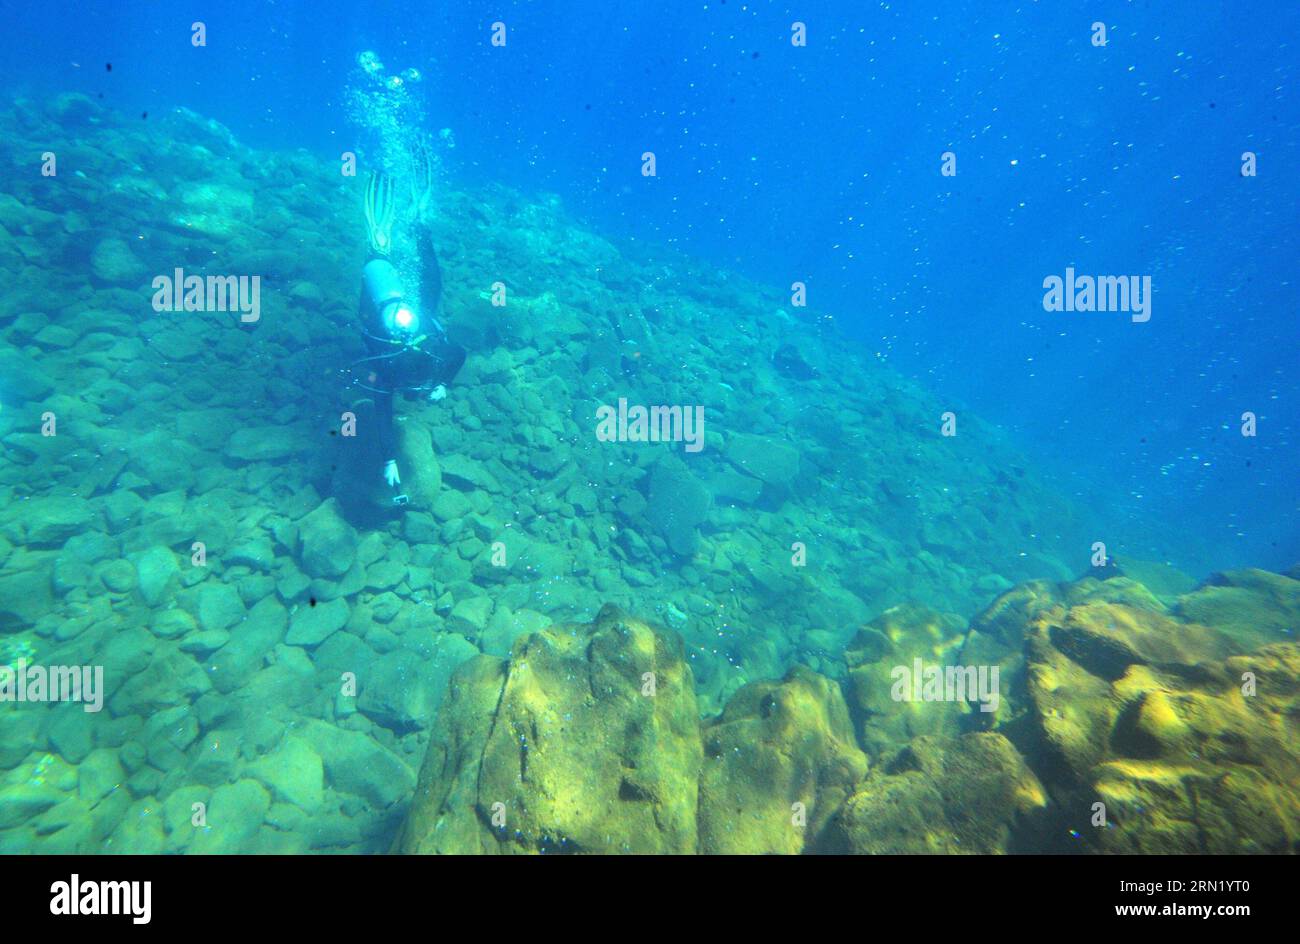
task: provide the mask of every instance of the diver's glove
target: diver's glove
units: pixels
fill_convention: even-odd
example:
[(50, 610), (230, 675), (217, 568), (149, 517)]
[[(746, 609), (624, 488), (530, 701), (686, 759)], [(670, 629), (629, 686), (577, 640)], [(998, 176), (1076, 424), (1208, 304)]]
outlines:
[(438, 401), (447, 397), (447, 390), (444, 384), (439, 384), (430, 391), (428, 397), (429, 401)]
[(395, 459), (391, 459), (386, 462), (384, 469), (384, 475), (386, 482), (389, 486), (394, 488), (400, 484), (400, 478), (396, 461)]

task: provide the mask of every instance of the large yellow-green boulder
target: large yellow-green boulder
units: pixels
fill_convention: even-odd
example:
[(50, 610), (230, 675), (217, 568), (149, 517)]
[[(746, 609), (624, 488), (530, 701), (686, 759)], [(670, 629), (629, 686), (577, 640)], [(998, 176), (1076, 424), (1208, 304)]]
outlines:
[(780, 682), (765, 681), (747, 684), (735, 693), (720, 716), (706, 724), (703, 734), (705, 759), (700, 778), (700, 852), (721, 854), (796, 853), (815, 845), (836, 810), (867, 772), (868, 760), (855, 742), (848, 711), (837, 683), (798, 665)]
[(873, 757), (923, 734), (959, 734), (962, 717), (972, 709), (968, 702), (912, 700), (910, 683), (906, 688), (907, 700), (896, 700), (896, 669), (906, 669), (909, 677), (915, 673), (916, 660), (920, 658), (923, 673), (927, 666), (954, 666), (966, 638), (965, 622), (953, 615), (938, 613), (921, 606), (902, 605), (891, 608), (860, 629), (843, 654), (848, 670), (848, 691), (861, 742)]
[(402, 852), (611, 853), (690, 853), (696, 850), (697, 781), (701, 758), (699, 722), (691, 672), (684, 659), (680, 639), (606, 606), (591, 624), (553, 625), (516, 640), (507, 663), (486, 659), (471, 660), (453, 679), (397, 849)]
[(1300, 581), (1289, 576), (1256, 569), (1242, 569), (1213, 575), (1198, 589), (1180, 598), (1176, 606), (1179, 615), (1189, 621), (1218, 627), (1234, 639), (1239, 650), (1254, 648), (1300, 629)]
[(1221, 575), (1168, 607), (1144, 599), (1144, 591), (1130, 579), (1086, 580), (1056, 588), (1055, 603), (1026, 609), (1024, 690), (1032, 711), (1009, 732), (1051, 791), (1063, 829), (1095, 851), (1130, 853), (1228, 853), (1288, 851), (1300, 838), (1300, 740), (1295, 720), (1300, 711), (1300, 645), (1290, 642), (1259, 643), (1279, 637), (1290, 618), (1297, 582), (1286, 576), (1252, 571)]
[(837, 814), (828, 830), (823, 851), (856, 854), (998, 854), (1035, 848), (1044, 827), (1048, 798), (1045, 789), (1010, 742), (1000, 734), (982, 731), (955, 738), (919, 737), (865, 781)]
[(506, 661), (485, 655), (468, 660), (454, 672), (431, 736), (409, 812), (394, 845), (394, 852), (413, 854), (473, 854), (498, 852), (498, 838), (478, 814), (478, 778), (483, 750), (494, 721), (506, 675)]

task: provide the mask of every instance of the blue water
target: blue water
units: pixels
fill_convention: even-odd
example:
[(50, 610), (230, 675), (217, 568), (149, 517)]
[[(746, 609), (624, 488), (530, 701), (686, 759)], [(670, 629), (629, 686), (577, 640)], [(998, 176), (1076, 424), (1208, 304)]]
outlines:
[[(1295, 88), (1300, 9), (1294, 3), (1257, 4), (1247, 18), (1230, 4), (1072, 3), (1005, 5), (829, 2), (801, 12), (775, 2), (620, 5), (580, 2), (519, 4), (290, 2), (154, 3), (133, 1), (28, 7), (9, 27), (0, 73), (3, 88), (87, 92), (114, 108), (143, 113), (184, 105), (225, 124), (250, 145), (331, 155), (352, 145), (340, 99), (361, 48), (425, 72), (429, 120), (455, 132), (457, 178), (560, 194), (567, 207), (606, 234), (679, 248), (772, 285), (806, 282), (811, 306), (833, 313), (841, 328), (951, 402), (1000, 424), (1072, 493), (1142, 523), (1176, 521), (1180, 536), (1163, 550), (1192, 572), (1235, 565), (1286, 567), (1300, 550), (1296, 285), (1299, 110)], [(1153, 317), (1137, 325), (1121, 314), (1047, 313), (1041, 308), (1042, 279), (1071, 266), (1081, 273), (1152, 275)], [(182, 43), (195, 19), (207, 23), (207, 49)], [(645, 150), (657, 153), (658, 177), (648, 181), (638, 173)], [(486, 41), (497, 18), (508, 24), (505, 50)], [(1238, 435), (1244, 411), (1258, 415), (1258, 438)], [(807, 47), (791, 46), (790, 23), (807, 22)], [(1244, 150), (1258, 154), (1258, 176), (1239, 174)], [(1089, 43), (1096, 19), (1110, 27), (1106, 48)], [(946, 150), (957, 155), (956, 177), (938, 173)]]

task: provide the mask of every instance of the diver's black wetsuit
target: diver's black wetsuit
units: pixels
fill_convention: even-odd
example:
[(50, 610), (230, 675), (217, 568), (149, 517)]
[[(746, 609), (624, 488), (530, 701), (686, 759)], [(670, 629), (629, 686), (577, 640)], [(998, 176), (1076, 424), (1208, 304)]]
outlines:
[(371, 299), (363, 286), (360, 303), (360, 316), (367, 357), (352, 367), (353, 383), (372, 394), (376, 408), (375, 420), (378, 445), (384, 461), (395, 459), (397, 454), (393, 403), (394, 393), (427, 393), (439, 385), (450, 383), (464, 363), (466, 351), (449, 341), (441, 324), (441, 273), (431, 240), (426, 234), (420, 238), (419, 250), (424, 264), (420, 296), (416, 313), (420, 320), (420, 329), (410, 343), (390, 335), (381, 310)]

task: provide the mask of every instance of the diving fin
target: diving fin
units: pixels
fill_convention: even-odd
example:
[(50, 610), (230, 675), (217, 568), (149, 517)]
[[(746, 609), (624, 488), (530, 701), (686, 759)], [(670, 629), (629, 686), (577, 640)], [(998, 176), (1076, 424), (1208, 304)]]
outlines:
[(414, 156), (414, 165), (411, 185), (413, 205), (416, 219), (422, 222), (426, 221), (433, 192), (433, 157), (427, 140), (421, 139), (416, 146)]
[(370, 246), (375, 253), (387, 256), (391, 247), (391, 232), (396, 212), (393, 179), (380, 171), (370, 174), (365, 195), (365, 212), (368, 229), (367, 233)]

